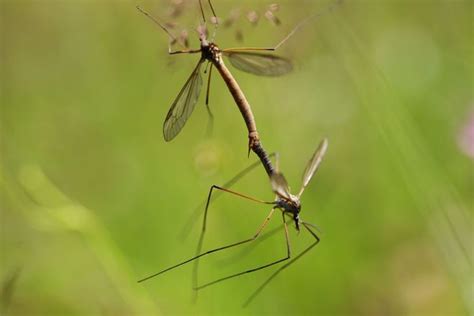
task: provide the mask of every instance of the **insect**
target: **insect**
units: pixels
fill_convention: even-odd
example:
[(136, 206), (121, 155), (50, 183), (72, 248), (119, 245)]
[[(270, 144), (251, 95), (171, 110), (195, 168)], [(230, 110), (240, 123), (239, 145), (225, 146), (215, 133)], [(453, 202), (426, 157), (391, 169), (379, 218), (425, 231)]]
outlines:
[[(224, 63), (223, 56), (227, 57), (233, 66), (243, 71), (262, 76), (279, 76), (292, 71), (292, 64), (288, 59), (267, 53), (276, 49), (283, 43), (271, 48), (236, 48), (220, 49), (212, 40), (208, 40), (205, 27), (198, 27), (200, 49), (188, 49), (173, 51), (169, 50), (169, 55), (182, 54), (201, 54), (199, 61), (172, 104), (164, 121), (163, 130), (164, 139), (169, 142), (178, 135), (191, 115), (197, 103), (203, 84), (201, 69), (206, 61), (210, 64), (208, 75), (206, 97), (206, 104), (210, 117), (213, 117), (209, 107), (209, 94), (213, 66), (218, 70), (234, 98), (243, 116), (249, 132), (249, 148), (257, 141), (258, 135), (254, 117), (249, 104), (238, 84)], [(137, 7), (141, 12), (151, 19), (170, 36), (172, 41), (177, 41), (175, 37), (167, 30), (165, 26), (139, 7)], [(212, 11), (215, 16), (214, 10), (211, 4)], [(204, 12), (201, 6), (204, 21)]]
[[(327, 149), (327, 139), (323, 140), (311, 159), (304, 173), (302, 187), (297, 195), (290, 194), (285, 177), (273, 167), (270, 157), (262, 147), (258, 134), (253, 114), (249, 104), (238, 84), (223, 62), (223, 56), (228, 57), (230, 61), (236, 68), (259, 75), (274, 76), (281, 75), (291, 71), (292, 67), (290, 60), (268, 53), (276, 50), (283, 44), (303, 25), (311, 19), (318, 17), (331, 10), (343, 0), (337, 0), (326, 6), (325, 10), (311, 16), (298, 23), (294, 29), (274, 47), (266, 48), (234, 48), (221, 50), (213, 41), (217, 27), (217, 19), (210, 0), (208, 1), (216, 22), (212, 39), (208, 40), (205, 28), (199, 28), (200, 48), (193, 50), (188, 49), (173, 51), (169, 48), (169, 54), (201, 53), (201, 58), (173, 103), (164, 122), (163, 133), (166, 141), (170, 141), (179, 133), (190, 116), (197, 102), (202, 86), (201, 67), (207, 60), (209, 68), (209, 75), (207, 84), (206, 105), (211, 118), (212, 114), (208, 105), (211, 75), (213, 67), (217, 68), (233, 97), (245, 121), (248, 131), (249, 149), (257, 154), (269, 177), (276, 199), (270, 202), (266, 202), (231, 190), (226, 187), (211, 186), (206, 204), (202, 229), (198, 244), (196, 256), (140, 280), (142, 282), (190, 262), (195, 264), (193, 285), (195, 289), (200, 289), (216, 283), (248, 273), (260, 270), (290, 259), (290, 247), (286, 217), (290, 217), (295, 223), (297, 231), (302, 227), (314, 237), (315, 241), (303, 251), (276, 271), (272, 275), (249, 299), (247, 305), (277, 274), (306, 253), (319, 242), (319, 238), (313, 230), (315, 226), (300, 219), (299, 215), (301, 208), (300, 197), (316, 171)], [(197, 286), (197, 273), (198, 259), (209, 254), (247, 243), (256, 239), (262, 232), (277, 209), (281, 210), (286, 239), (287, 253), (286, 257), (262, 266), (222, 278), (203, 285)], [(254, 236), (248, 239), (204, 252), (201, 252), (207, 220), (207, 213), (214, 189), (224, 193), (230, 193), (257, 202), (272, 205), (271, 211)], [(166, 28), (145, 11), (138, 7), (140, 11), (151, 19), (168, 34), (172, 42), (178, 42)], [(202, 15), (205, 22), (204, 12), (200, 1)]]
[[(217, 69), (225, 82), (235, 101), (243, 117), (248, 130), (249, 150), (256, 150), (260, 143), (254, 116), (247, 100), (240, 87), (224, 63), (223, 56), (227, 57), (233, 66), (243, 71), (257, 75), (266, 76), (279, 76), (290, 72), (293, 67), (290, 60), (269, 53), (276, 50), (288, 40), (299, 28), (311, 18), (319, 16), (325, 12), (321, 12), (314, 16), (311, 16), (297, 24), (295, 28), (274, 47), (249, 47), (220, 49), (214, 41), (215, 31), (211, 40), (207, 38), (206, 29), (202, 27), (198, 28), (200, 43), (200, 49), (188, 49), (172, 51), (169, 46), (169, 54), (201, 54), (199, 61), (178, 94), (171, 106), (164, 121), (163, 130), (164, 139), (169, 142), (178, 135), (191, 115), (197, 103), (203, 84), (201, 69), (206, 61), (210, 64), (208, 75), (206, 97), (206, 104), (211, 120), (213, 116), (209, 106), (209, 99), (210, 85), (213, 66)], [(137, 5), (137, 9), (149, 18), (168, 34), (172, 42), (179, 42), (165, 26)], [(217, 18), (210, 0), (208, 2), (216, 21), (215, 25), (217, 29)], [(200, 5), (203, 18), (205, 22), (204, 11), (200, 0)], [(332, 10), (334, 3), (327, 7), (325, 11)], [(266, 168), (268, 173), (272, 172), (271, 168)]]
[(314, 237), (313, 243), (291, 260), (274, 272), (250, 297), (244, 305), (249, 304), (253, 299), (277, 274), (304, 255), (321, 240), (314, 231), (315, 226), (309, 223), (304, 221), (300, 218), (301, 204), (301, 196), (316, 172), (327, 150), (328, 144), (327, 139), (323, 139), (309, 161), (303, 174), (303, 178), (302, 185), (298, 193), (294, 196), (289, 190), (288, 184), (282, 173), (275, 171), (270, 178), (272, 189), (276, 196), (275, 201), (264, 201), (229, 189), (221, 186), (213, 185), (210, 189), (207, 200), (204, 215), (203, 224), (198, 246), (199, 251), (201, 248), (206, 228), (208, 211), (213, 192), (217, 190), (228, 193), (263, 204), (271, 205), (272, 207), (269, 213), (254, 235), (250, 238), (203, 252), (199, 253), (193, 257), (137, 281), (142, 282), (189, 263), (207, 255), (251, 242), (258, 238), (267, 225), (277, 209), (281, 211), (282, 218), (285, 235), (287, 254), (285, 257), (269, 263), (215, 280), (198, 286), (196, 284), (195, 289), (199, 290), (214, 284), (249, 273), (255, 272), (272, 266), (287, 260), (291, 259), (291, 250), (289, 241), (287, 221), (286, 217), (290, 217), (295, 224), (296, 230), (300, 232), (301, 226)]

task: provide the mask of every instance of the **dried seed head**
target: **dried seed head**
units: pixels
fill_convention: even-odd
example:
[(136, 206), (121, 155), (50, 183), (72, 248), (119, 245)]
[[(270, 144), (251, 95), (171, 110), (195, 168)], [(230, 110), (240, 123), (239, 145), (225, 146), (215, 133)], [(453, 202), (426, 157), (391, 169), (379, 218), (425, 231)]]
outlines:
[(171, 1), (171, 5), (168, 9), (167, 15), (172, 18), (176, 18), (182, 15), (182, 14), (184, 10), (184, 4), (185, 6), (184, 0), (173, 0)]
[(180, 34), (179, 39), (181, 43), (185, 48), (189, 48), (189, 35), (187, 31), (188, 30), (184, 30), (186, 29), (182, 30)]
[(236, 29), (235, 34), (235, 39), (239, 42), (243, 42), (243, 34), (241, 30), (240, 29)]
[(171, 29), (175, 29), (177, 25), (177, 23), (173, 22), (165, 22), (164, 25), (166, 28)]
[(201, 40), (207, 39), (208, 37), (208, 31), (206, 25), (205, 25), (202, 24), (197, 27), (197, 31)]
[(278, 12), (280, 8), (280, 5), (275, 3), (274, 4), (270, 4), (268, 7), (268, 10), (272, 12)]
[(277, 26), (281, 24), (281, 22), (278, 17), (275, 16), (271, 11), (267, 10), (264, 15), (273, 25)]
[(241, 14), (240, 9), (233, 9), (230, 13), (229, 17), (226, 19), (224, 21), (222, 25), (227, 28), (232, 26), (240, 17)]
[(259, 14), (255, 11), (251, 11), (247, 13), (247, 18), (250, 23), (254, 25), (256, 25), (258, 22), (259, 18)]
[(222, 25), (224, 28), (228, 28), (232, 26), (235, 21), (230, 18), (227, 18), (222, 24)]
[(217, 17), (213, 16), (210, 18), (210, 22), (215, 25), (220, 24), (220, 19)]

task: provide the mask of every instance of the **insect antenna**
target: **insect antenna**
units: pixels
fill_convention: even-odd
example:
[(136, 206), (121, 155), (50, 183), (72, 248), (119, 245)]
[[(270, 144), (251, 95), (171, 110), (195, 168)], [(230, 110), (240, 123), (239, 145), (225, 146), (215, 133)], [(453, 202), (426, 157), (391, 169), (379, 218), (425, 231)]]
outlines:
[(324, 234), (322, 230), (317, 225), (304, 221), (306, 222), (301, 221), (301, 223), (303, 223), (315, 229), (318, 233), (323, 234)]
[(301, 21), (286, 35), (277, 45), (273, 47), (273, 51), (277, 49), (282, 45), (290, 38), (303, 26), (309, 22), (314, 19), (317, 19), (326, 14), (331, 12), (333, 9), (342, 4), (344, 0), (335, 0), (329, 4), (324, 8), (322, 10), (307, 17)]
[[(150, 14), (139, 6), (138, 5), (136, 6), (137, 10), (138, 10), (152, 21), (164, 31), (168, 35), (170, 39), (170, 43), (169, 44), (178, 42), (181, 46), (184, 46), (166, 27)], [(169, 50), (171, 50), (170, 44), (169, 46)]]

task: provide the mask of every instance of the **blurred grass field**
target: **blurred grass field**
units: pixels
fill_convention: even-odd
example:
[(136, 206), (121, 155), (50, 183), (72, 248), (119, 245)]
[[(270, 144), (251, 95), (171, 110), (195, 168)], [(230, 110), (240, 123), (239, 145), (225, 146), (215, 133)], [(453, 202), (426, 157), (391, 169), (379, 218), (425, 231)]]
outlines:
[[(192, 116), (175, 141), (164, 143), (161, 126), (171, 103), (198, 60), (198, 56), (167, 56), (167, 37), (134, 8), (138, 4), (165, 21), (169, 1), (129, 1), (3, 0), (0, 5), (1, 95), (1, 261), (0, 270), (2, 315), (470, 315), (474, 315), (472, 262), (473, 238), (473, 154), (474, 136), (463, 135), (474, 114), (473, 81), (473, 5), (471, 1), (346, 1), (339, 8), (300, 29), (278, 52), (296, 62), (293, 74), (278, 78), (259, 78), (231, 68), (252, 106), (265, 149), (280, 152), (281, 167), (293, 190), (297, 191), (306, 162), (323, 136), (329, 138), (329, 149), (321, 167), (303, 196), (302, 218), (322, 228), (321, 243), (272, 281), (247, 309), (240, 306), (275, 269), (264, 270), (203, 289), (194, 304), (191, 286), (191, 266), (181, 268), (139, 285), (136, 280), (194, 255), (201, 218), (186, 226), (212, 184), (222, 184), (256, 159), (253, 154), (247, 159), (247, 134), (243, 121), (223, 81), (214, 73), (210, 104), (216, 118), (212, 136), (206, 136), (207, 120), (203, 92)], [(225, 195), (212, 203), (204, 250), (250, 237), (268, 213), (266, 207)], [(255, 28), (241, 19), (242, 43), (237, 42), (233, 29), (218, 29), (216, 41), (221, 47), (248, 46), (271, 46), (283, 38), (299, 20), (324, 7), (328, 1), (282, 1), (278, 16), (283, 24), (276, 27), (262, 19)], [(232, 250), (201, 260), (199, 278), (203, 283), (285, 256), (283, 231), (245, 251)], [(264, 170), (260, 167), (236, 184), (234, 189), (266, 200), (274, 198)], [(213, 1), (218, 15), (226, 17), (233, 8), (263, 12), (270, 1)], [(177, 20), (188, 29), (193, 47), (199, 44), (192, 28), (200, 22), (197, 1), (191, 1), (185, 14)], [(291, 227), (290, 238), (294, 255), (311, 243), (310, 236)], [(275, 216), (268, 229), (279, 227), (279, 216)]]

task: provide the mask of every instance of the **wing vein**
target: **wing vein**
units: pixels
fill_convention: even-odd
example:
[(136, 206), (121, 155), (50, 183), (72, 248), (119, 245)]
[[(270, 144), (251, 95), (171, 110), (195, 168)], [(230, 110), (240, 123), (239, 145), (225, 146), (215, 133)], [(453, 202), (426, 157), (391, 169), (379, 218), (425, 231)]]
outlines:
[(240, 70), (257, 75), (264, 76), (280, 76), (289, 73), (293, 68), (291, 61), (285, 58), (268, 53), (245, 51), (239, 51), (227, 50), (222, 53), (228, 57), (232, 65)]
[(200, 68), (204, 60), (200, 60), (175, 99), (167, 115), (163, 125), (163, 134), (166, 141), (172, 140), (181, 130), (184, 126), (186, 122), (191, 115), (198, 100), (198, 99), (202, 85), (202, 81), (200, 73)]

